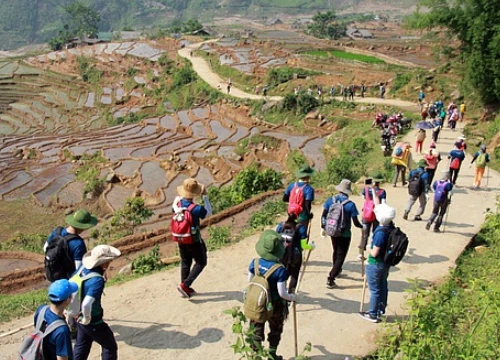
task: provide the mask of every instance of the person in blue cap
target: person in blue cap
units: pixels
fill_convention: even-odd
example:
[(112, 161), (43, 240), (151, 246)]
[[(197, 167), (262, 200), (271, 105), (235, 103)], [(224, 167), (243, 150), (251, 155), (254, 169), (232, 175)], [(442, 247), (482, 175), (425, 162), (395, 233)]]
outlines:
[(65, 279), (54, 281), (50, 286), (48, 292), (49, 305), (41, 305), (36, 311), (34, 318), (34, 324), (37, 329), (47, 329), (49, 325), (59, 320), (64, 322), (44, 338), (43, 345), (43, 353), (45, 360), (65, 360), (73, 358), (73, 353), (69, 327), (66, 323), (64, 312), (70, 303), (72, 298), (72, 294), (76, 293), (78, 289), (78, 285)]

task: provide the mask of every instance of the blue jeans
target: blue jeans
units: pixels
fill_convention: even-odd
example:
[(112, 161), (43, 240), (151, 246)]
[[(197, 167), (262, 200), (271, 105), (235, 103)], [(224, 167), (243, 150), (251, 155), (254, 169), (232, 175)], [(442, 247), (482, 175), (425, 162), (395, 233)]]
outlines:
[(366, 269), (367, 282), (370, 290), (370, 301), (369, 314), (373, 317), (377, 317), (381, 313), (385, 314), (385, 310), (387, 305), (388, 291), (388, 284), (387, 277), (388, 279), (390, 265), (383, 263), (378, 263), (376, 264), (367, 264)]

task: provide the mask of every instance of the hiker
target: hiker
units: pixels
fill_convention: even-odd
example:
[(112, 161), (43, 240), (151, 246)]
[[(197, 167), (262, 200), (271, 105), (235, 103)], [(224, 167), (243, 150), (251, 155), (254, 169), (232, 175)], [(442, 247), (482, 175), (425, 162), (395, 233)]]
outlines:
[(406, 170), (407, 168), (411, 167), (412, 158), (410, 150), (411, 146), (408, 142), (401, 142), (397, 143), (393, 151), (392, 156), (391, 164), (395, 166), (395, 172), (393, 180), (393, 187), (396, 187), (398, 179), (401, 175), (402, 186), (405, 186), (407, 183), (405, 178)]
[[(98, 245), (90, 251), (85, 254), (82, 261), (82, 266), (76, 273), (80, 278), (89, 277), (82, 281), (80, 290), (78, 295), (81, 306), (80, 309), (81, 314), (78, 319), (77, 328), (78, 329), (74, 349), (74, 360), (84, 360), (88, 359), (93, 342), (95, 342), (101, 345), (102, 351), (101, 358), (104, 360), (113, 360), (117, 359), (117, 344), (112, 331), (107, 323), (103, 321), (103, 309), (101, 303), (101, 299), (107, 279), (106, 273), (109, 266), (112, 261), (121, 255), (120, 250), (109, 245)], [(69, 315), (75, 315), (71, 309)]]
[(467, 145), (465, 141), (466, 139), (464, 135), (460, 135), (457, 139), (456, 142), (460, 144), (458, 147), (459, 147), (459, 149), (465, 152), (467, 149)]
[(436, 117), (432, 122), (433, 127), (432, 132), (432, 138), (433, 142), (437, 143), (442, 126), (442, 120), (440, 117)]
[(461, 122), (463, 121), (465, 117), (466, 107), (465, 101), (462, 101), (462, 102), (460, 106), (459, 121)]
[(380, 85), (379, 92), (380, 90), (380, 98), (383, 99), (384, 99), (385, 93), (386, 91), (385, 86), (382, 82)]
[(312, 203), (314, 200), (314, 196), (315, 192), (313, 187), (309, 183), (311, 177), (316, 171), (308, 165), (304, 165), (298, 169), (296, 174), (298, 181), (290, 184), (286, 189), (283, 198), (284, 202), (288, 203), (288, 207), (287, 210), (288, 214), (295, 214), (297, 217), (297, 221), (303, 224), (307, 228), (310, 220), (313, 216), (312, 212)]
[[(73, 295), (78, 289), (78, 285), (65, 279), (55, 280), (49, 287), (48, 292), (49, 305), (43, 305), (39, 306), (34, 315), (34, 323), (35, 329), (45, 334), (42, 349), (41, 349), (45, 360), (62, 360), (73, 359), (73, 351), (70, 334), (70, 330), (65, 320), (65, 311), (71, 301)], [(20, 354), (23, 355), (23, 349)]]
[(420, 90), (418, 97), (418, 102), (421, 106), (422, 104), (422, 103), (425, 97), (425, 94), (423, 90)]
[(365, 97), (366, 87), (365, 83), (362, 83), (361, 88), (361, 97), (363, 98)]
[(354, 100), (355, 94), (355, 87), (352, 83), (349, 88), (349, 100), (355, 101)]
[[(281, 237), (276, 231), (270, 230), (264, 230), (255, 246), (259, 258), (251, 261), (249, 266), (248, 273), (249, 281), (251, 282), (257, 271), (260, 276), (265, 276), (267, 271), (273, 271), (271, 275), (267, 278), (273, 312), (271, 317), (266, 321), (260, 322), (250, 319), (250, 325), (253, 325), (255, 330), (254, 335), (255, 341), (261, 344), (265, 339), (265, 322), (268, 322), (270, 330), (268, 336), (270, 359), (277, 360), (283, 360), (282, 356), (277, 355), (277, 349), (280, 341), (284, 323), (288, 313), (287, 301), (293, 302), (297, 300), (297, 295), (287, 292), (286, 283), (289, 275), (283, 264), (280, 263), (280, 259), (285, 255), (285, 248)], [(258, 269), (254, 268), (257, 262)], [(250, 296), (248, 290), (246, 296)], [(247, 303), (247, 299), (245, 299), (245, 307)]]
[(424, 157), (427, 163), (426, 171), (428, 174), (428, 185), (431, 186), (438, 164), (441, 160), (441, 157), (439, 152), (436, 148), (436, 146), (434, 142), (430, 143), (430, 148)]
[(345, 101), (347, 101), (348, 95), (348, 89), (347, 87), (343, 87), (342, 94), (344, 102)]
[(285, 222), (278, 223), (276, 230), (281, 236), (283, 238), (285, 247), (285, 254), (281, 260), (281, 263), (284, 264), (287, 271), (290, 276), (290, 280), (288, 286), (288, 293), (295, 293), (299, 275), (302, 264), (302, 256), (303, 250), (307, 250), (312, 251), (315, 247), (315, 243), (313, 242), (309, 244), (308, 239), (307, 227), (301, 223), (297, 222), (297, 218), (295, 214), (290, 214)]
[(457, 108), (455, 107), (452, 111), (452, 112), (449, 118), (448, 123), (449, 126), (452, 131), (455, 131), (457, 121), (459, 120), (459, 113)]
[(262, 91), (263, 91), (263, 96), (266, 97), (267, 96), (267, 92), (268, 90), (267, 85), (265, 86), (264, 87)]
[[(80, 235), (83, 231), (96, 225), (98, 221), (96, 217), (91, 215), (88, 211), (81, 209), (65, 217), (65, 221), (68, 226), (66, 228), (62, 227), (58, 227), (54, 229), (47, 239), (44, 245), (45, 261), (45, 269), (48, 281), (53, 281), (61, 279), (69, 279), (72, 274), (81, 264), (83, 256), (87, 251), (86, 245), (83, 239)], [(63, 245), (63, 241), (67, 243), (67, 246)]]
[(448, 158), (450, 161), (449, 168), (450, 176), (453, 185), (455, 185), (462, 163), (465, 158), (465, 154), (462, 148), (462, 143), (458, 141), (454, 143), (454, 148), (449, 152)]
[(322, 94), (322, 87), (320, 86), (318, 86), (317, 91), (318, 96), (321, 100)]
[(386, 201), (387, 197), (386, 191), (380, 187), (380, 183), (384, 181), (382, 173), (378, 172), (373, 175), (372, 179), (367, 179), (367, 183), (363, 189), (361, 194), (365, 200), (362, 213), (362, 222), (363, 228), (361, 241), (358, 247), (359, 251), (358, 260), (362, 260), (364, 252), (371, 232), (374, 232), (379, 225), (377, 220), (373, 211), (375, 205), (376, 199), (380, 202)]
[[(178, 243), (179, 253), (181, 260), (181, 283), (176, 287), (182, 297), (189, 298), (196, 293), (191, 286), (203, 270), (207, 264), (207, 249), (204, 241), (201, 236), (200, 227), (200, 220), (212, 215), (212, 210), (205, 186), (199, 183), (194, 178), (189, 178), (184, 180), (183, 184), (177, 187), (178, 196), (173, 201), (172, 209), (175, 214), (171, 222), (171, 229), (174, 241)], [(194, 197), (202, 195), (204, 205), (194, 204)], [(194, 259), (195, 265), (191, 268)]]
[(479, 151), (475, 153), (475, 154), (469, 166), (470, 168), (475, 161), (476, 165), (475, 174), (474, 178), (473, 187), (476, 189), (480, 187), (481, 183), (487, 164), (490, 160), (490, 156), (487, 152), (486, 145), (482, 144)]
[(422, 154), (423, 144), (424, 140), (425, 142), (426, 135), (426, 131), (423, 129), (419, 129), (419, 130), (416, 134), (415, 139), (416, 137), (416, 147), (415, 151), (421, 154)]
[(368, 256), (366, 268), (366, 279), (370, 292), (369, 311), (358, 313), (362, 318), (373, 323), (378, 323), (381, 317), (385, 316), (388, 297), (388, 278), (390, 265), (383, 260), (387, 249), (390, 233), (395, 227), (393, 221), (397, 215), (395, 209), (384, 203), (376, 205), (374, 210), (376, 218), (380, 225), (374, 232), (370, 248), (368, 251)]
[(231, 83), (228, 83), (227, 86), (227, 92), (229, 95), (231, 88)]
[[(324, 204), (321, 220), (322, 227), (331, 238), (333, 250), (332, 260), (333, 264), (332, 268), (327, 279), (326, 287), (330, 289), (337, 287), (335, 280), (342, 271), (342, 267), (349, 249), (352, 235), (351, 230), (351, 218), (353, 224), (358, 228), (362, 229), (363, 227), (358, 218), (359, 213), (354, 202), (350, 201), (348, 196), (352, 194), (351, 185), (351, 181), (347, 179), (343, 179), (335, 188), (339, 193), (335, 196), (329, 197)], [(341, 215), (336, 221), (340, 222), (339, 227), (338, 236), (328, 234), (329, 223), (334, 204), (342, 204)]]
[(333, 85), (331, 85), (330, 90), (330, 96), (333, 96), (331, 97), (335, 96), (335, 86)]
[(260, 91), (260, 87), (257, 85), (255, 89), (256, 96), (257, 95), (259, 95)]
[(407, 220), (412, 207), (418, 198), (420, 206), (414, 218), (414, 221), (422, 221), (421, 215), (424, 213), (426, 204), (428, 200), (428, 192), (429, 188), (428, 179), (428, 175), (425, 169), (428, 165), (426, 159), (421, 159), (418, 163), (417, 169), (410, 171), (409, 178), (408, 190), (409, 196), (409, 200), (406, 208), (403, 215), (403, 219)]
[(421, 120), (424, 121), (426, 120), (429, 115), (428, 108), (428, 104), (423, 104), (423, 106), (421, 108)]
[(440, 227), (442, 223), (443, 218), (450, 203), (451, 195), (452, 189), (453, 191), (453, 186), (450, 181), (450, 173), (447, 171), (443, 171), (442, 175), (440, 180), (436, 180), (433, 184), (434, 195), (433, 208), (432, 213), (426, 225), (426, 229), (429, 230), (435, 219), (436, 221), (434, 228), (434, 232), (440, 232)]

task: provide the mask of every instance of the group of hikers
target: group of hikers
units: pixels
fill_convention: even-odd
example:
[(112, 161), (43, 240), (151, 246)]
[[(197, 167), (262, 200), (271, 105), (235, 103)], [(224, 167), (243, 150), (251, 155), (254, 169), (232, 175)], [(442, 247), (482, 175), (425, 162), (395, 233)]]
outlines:
[[(360, 84), (362, 85), (356, 85), (352, 84), (348, 86), (341, 84), (339, 86), (339, 93), (344, 101), (350, 100), (354, 100), (357, 91), (360, 90), (360, 95), (363, 99), (367, 90), (367, 87), (365, 83)], [(317, 85), (312, 87), (310, 85), (305, 92), (310, 96), (317, 96), (320, 100), (325, 93), (321, 85)], [(331, 85), (328, 92), (331, 97), (336, 96), (337, 91), (335, 85)], [(294, 88), (294, 93), (295, 97), (298, 97), (302, 89), (301, 85)]]
[(462, 122), (465, 118), (466, 106), (465, 100), (462, 101), (458, 107), (453, 101), (449, 103), (446, 109), (442, 100), (425, 102), (425, 92), (421, 90), (418, 96), (418, 102), (421, 108), (421, 119), (424, 120), (430, 119), (438, 132), (443, 126), (445, 121), (448, 120), (448, 127), (453, 131), (455, 131), (458, 122)]

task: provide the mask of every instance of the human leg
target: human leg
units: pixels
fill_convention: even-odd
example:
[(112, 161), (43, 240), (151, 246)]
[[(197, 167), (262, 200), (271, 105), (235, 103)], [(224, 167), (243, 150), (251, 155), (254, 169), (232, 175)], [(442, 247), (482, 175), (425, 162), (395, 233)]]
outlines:
[(456, 184), (457, 178), (458, 178), (458, 174), (460, 170), (460, 168), (455, 170), (454, 170), (452, 183), (455, 184)]
[(378, 310), (378, 314), (385, 314), (387, 305), (388, 295), (388, 284), (389, 266), (385, 264), (378, 264), (380, 268), (381, 272), (381, 276), (380, 285), (381, 286), (380, 293), (381, 291), (380, 298), (379, 306)]
[(97, 343), (102, 346), (102, 351), (101, 356), (102, 360), (115, 360), (118, 358), (117, 353), (117, 344), (115, 339), (113, 333), (108, 324), (103, 322), (103, 323), (93, 326), (91, 326), (91, 331), (88, 332), (88, 335)]
[(416, 218), (421, 216), (424, 213), (427, 201), (425, 192), (422, 192), (418, 198), (419, 202), (419, 209), (418, 209), (416, 214)]
[(393, 186), (396, 186), (399, 175), (399, 166), (397, 165), (395, 165), (394, 169)]
[(406, 167), (404, 166), (399, 166), (401, 167), (402, 181), (402, 185), (405, 186), (407, 184), (406, 179)]
[(289, 278), (288, 291), (290, 293), (294, 293), (297, 285), (300, 272), (302, 263), (301, 261), (300, 263), (292, 265), (287, 267), (287, 270), (290, 276)]
[(191, 251), (190, 245), (183, 244), (179, 244), (178, 249), (179, 247), (179, 252), (181, 259), (181, 282), (184, 282), (188, 277), (191, 270), (192, 260), (193, 262), (193, 257)]
[(283, 326), (286, 316), (287, 312), (286, 303), (281, 300), (273, 301), (273, 307), (274, 309), (273, 314), (269, 322), (270, 331), (268, 334), (269, 349), (270, 353), (273, 358), (279, 358), (276, 354), (283, 330)]
[(485, 168), (483, 167), (480, 168), (476, 167), (475, 181), (474, 181), (477, 187), (480, 187), (482, 181), (483, 175), (484, 177)]
[(382, 298), (381, 295), (381, 280), (382, 274), (378, 269), (377, 265), (373, 264), (367, 264), (365, 270), (366, 272), (367, 282), (370, 292), (370, 297), (369, 308), (368, 312), (372, 318), (378, 316), (379, 303), (380, 304)]
[(351, 238), (349, 237), (340, 237), (336, 238), (332, 238), (332, 242), (334, 242), (334, 263), (329, 275), (329, 279), (334, 280), (339, 275), (342, 270), (342, 267), (349, 249)]
[(432, 185), (433, 177), (434, 179), (436, 169), (428, 169), (430, 168), (426, 169), (426, 170), (428, 174), (428, 185), (430, 186)]
[(439, 212), (434, 226), (434, 230), (439, 230), (439, 229), (441, 225), (448, 206), (448, 202), (444, 202), (444, 203), (439, 205)]
[(88, 359), (93, 341), (92, 337), (88, 333), (90, 325), (85, 326), (77, 322), (77, 334), (76, 341), (74, 347), (74, 360), (84, 360)]
[(203, 270), (207, 263), (207, 251), (206, 246), (203, 240), (199, 240), (201, 241), (190, 245), (193, 248), (191, 249), (193, 258), (194, 258), (195, 264), (190, 272), (188, 277), (184, 280), (184, 284), (188, 287), (193, 283)]
[(408, 217), (409, 212), (410, 213), (412, 207), (416, 201), (418, 197), (417, 196), (409, 195), (409, 197), (407, 205), (404, 211), (403, 219), (404, 217), (405, 221)]
[(253, 337), (253, 339), (256, 344), (257, 345), (253, 347), (255, 351), (259, 346), (262, 347), (262, 343), (265, 339), (265, 323), (258, 323), (254, 321), (250, 321), (250, 326), (254, 328)]
[(440, 204), (434, 201), (433, 206), (432, 214), (430, 215), (426, 228), (428, 231), (430, 228), (430, 227), (438, 215), (438, 213), (440, 209)]

